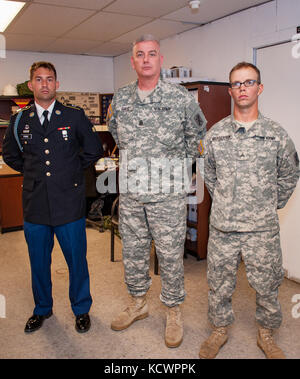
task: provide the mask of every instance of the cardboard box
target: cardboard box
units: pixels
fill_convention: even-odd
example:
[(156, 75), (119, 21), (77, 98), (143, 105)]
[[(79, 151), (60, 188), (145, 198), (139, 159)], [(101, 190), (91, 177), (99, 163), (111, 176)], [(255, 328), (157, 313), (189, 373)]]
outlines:
[(191, 71), (190, 69), (186, 67), (181, 66), (179, 67), (172, 67), (171, 70), (172, 77), (176, 77), (183, 78), (190, 77), (191, 75)]

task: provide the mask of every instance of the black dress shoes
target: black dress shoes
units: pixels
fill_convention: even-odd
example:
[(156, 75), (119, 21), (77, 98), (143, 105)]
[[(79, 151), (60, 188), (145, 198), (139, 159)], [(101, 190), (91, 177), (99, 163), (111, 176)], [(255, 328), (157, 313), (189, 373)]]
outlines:
[(75, 327), (76, 331), (80, 333), (84, 333), (88, 331), (90, 328), (91, 324), (89, 315), (87, 314), (88, 313), (84, 314), (76, 316), (76, 320)]
[(42, 327), (44, 320), (47, 319), (52, 316), (52, 312), (48, 313), (50, 314), (44, 315), (35, 315), (35, 314), (30, 317), (27, 322), (24, 329), (25, 333), (30, 333), (35, 331)]

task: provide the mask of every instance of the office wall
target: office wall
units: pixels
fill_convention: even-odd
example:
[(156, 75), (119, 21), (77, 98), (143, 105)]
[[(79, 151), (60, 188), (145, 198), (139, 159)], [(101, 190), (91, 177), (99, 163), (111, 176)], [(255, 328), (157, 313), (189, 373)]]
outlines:
[(52, 62), (56, 66), (60, 86), (59, 90), (64, 91), (87, 92), (92, 92), (109, 93), (113, 92), (113, 59), (105, 57), (96, 57), (73, 55), (40, 53), (13, 51), (6, 51), (6, 59), (0, 59), (0, 94), (2, 94), (3, 88), (8, 83), (15, 85), (29, 79), (29, 68), (34, 61), (39, 61), (43, 60)]
[[(235, 63), (242, 60), (253, 61), (253, 48), (285, 40), (290, 40), (296, 32), (296, 26), (300, 24), (300, 0), (276, 0), (227, 17), (195, 29), (161, 41), (161, 50), (164, 56), (164, 68), (181, 65), (191, 67), (194, 77), (206, 78), (218, 81), (228, 81), (228, 73)], [(114, 58), (114, 88), (116, 89), (135, 79), (135, 73), (130, 65), (130, 53)]]
[[(278, 122), (286, 129), (293, 140), (299, 155), (300, 153), (299, 103), (300, 73), (300, 56), (292, 53), (297, 46), (294, 42), (288, 42), (283, 44), (262, 48), (257, 51), (257, 64), (260, 68), (264, 85), (264, 90), (260, 97), (260, 108), (263, 113), (268, 115), (272, 113), (272, 118)], [(300, 281), (300, 241), (299, 226), (300, 204), (300, 184), (299, 184), (285, 208), (279, 211), (281, 231), (281, 237), (283, 252), (283, 264), (289, 277), (296, 279)], [(300, 40), (297, 47), (300, 52)]]

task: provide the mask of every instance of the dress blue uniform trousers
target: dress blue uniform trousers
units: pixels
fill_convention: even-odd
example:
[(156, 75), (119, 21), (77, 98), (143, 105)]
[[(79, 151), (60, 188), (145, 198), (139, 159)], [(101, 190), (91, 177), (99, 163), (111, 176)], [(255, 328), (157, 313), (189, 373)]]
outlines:
[(54, 234), (55, 234), (62, 250), (69, 269), (69, 295), (73, 312), (75, 316), (88, 313), (92, 303), (92, 299), (90, 293), (90, 288), (88, 267), (86, 257), (87, 245), (86, 241), (85, 218), (82, 218), (77, 221), (58, 226), (53, 226), (34, 224), (28, 222), (24, 222), (24, 228), (25, 238), (28, 246), (31, 268), (33, 294), (35, 303), (34, 315), (48, 315), (52, 310), (53, 303), (52, 294), (51, 269), (51, 255), (54, 244)]

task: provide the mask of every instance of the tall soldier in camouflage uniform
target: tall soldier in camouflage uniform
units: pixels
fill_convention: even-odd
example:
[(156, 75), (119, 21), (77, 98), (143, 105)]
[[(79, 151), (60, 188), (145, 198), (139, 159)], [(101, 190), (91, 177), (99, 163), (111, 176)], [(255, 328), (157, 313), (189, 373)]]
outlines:
[(184, 87), (168, 83), (160, 79), (160, 71), (163, 58), (160, 53), (160, 46), (153, 36), (148, 35), (140, 38), (134, 45), (131, 63), (138, 76), (138, 80), (118, 90), (113, 99), (108, 117), (109, 129), (121, 151), (120, 190), (120, 229), (123, 247), (123, 260), (125, 272), (125, 281), (131, 297), (131, 304), (113, 320), (111, 326), (113, 330), (122, 330), (128, 327), (135, 321), (148, 316), (148, 307), (145, 296), (151, 284), (149, 273), (149, 265), (151, 241), (154, 240), (160, 267), (162, 288), (160, 298), (168, 308), (165, 342), (168, 347), (178, 347), (183, 339), (183, 324), (179, 305), (183, 302), (185, 297), (184, 282), (183, 255), (186, 230), (186, 213), (185, 192), (183, 188), (178, 189), (178, 178), (182, 183), (182, 177), (173, 175), (175, 179), (167, 190), (162, 182), (169, 179), (163, 174), (160, 180), (158, 173), (170, 164), (174, 170), (181, 165), (186, 157), (195, 158), (197, 154), (197, 146), (206, 133), (206, 121), (197, 103)]
[(268, 358), (285, 358), (283, 352), (275, 343), (272, 336), (272, 329), (279, 327), (283, 318), (278, 300), (278, 289), (283, 279), (282, 257), (280, 243), (277, 210), (284, 207), (294, 190), (299, 177), (299, 161), (295, 146), (285, 130), (275, 122), (263, 116), (258, 110), (258, 98), (263, 90), (259, 71), (256, 66), (242, 61), (232, 69), (229, 79), (231, 84), (229, 92), (234, 102), (233, 115), (227, 117), (216, 124), (210, 129), (205, 138), (205, 182), (212, 198), (212, 206), (210, 220), (210, 232), (207, 262), (208, 266), (209, 304), (208, 316), (214, 327), (213, 333), (202, 345), (199, 354), (201, 358), (214, 358), (223, 344), (227, 341), (227, 328), (234, 320), (231, 300), (236, 284), (236, 275), (241, 256), (244, 260), (248, 281), (256, 292), (256, 320), (258, 324), (258, 333), (257, 342)]

